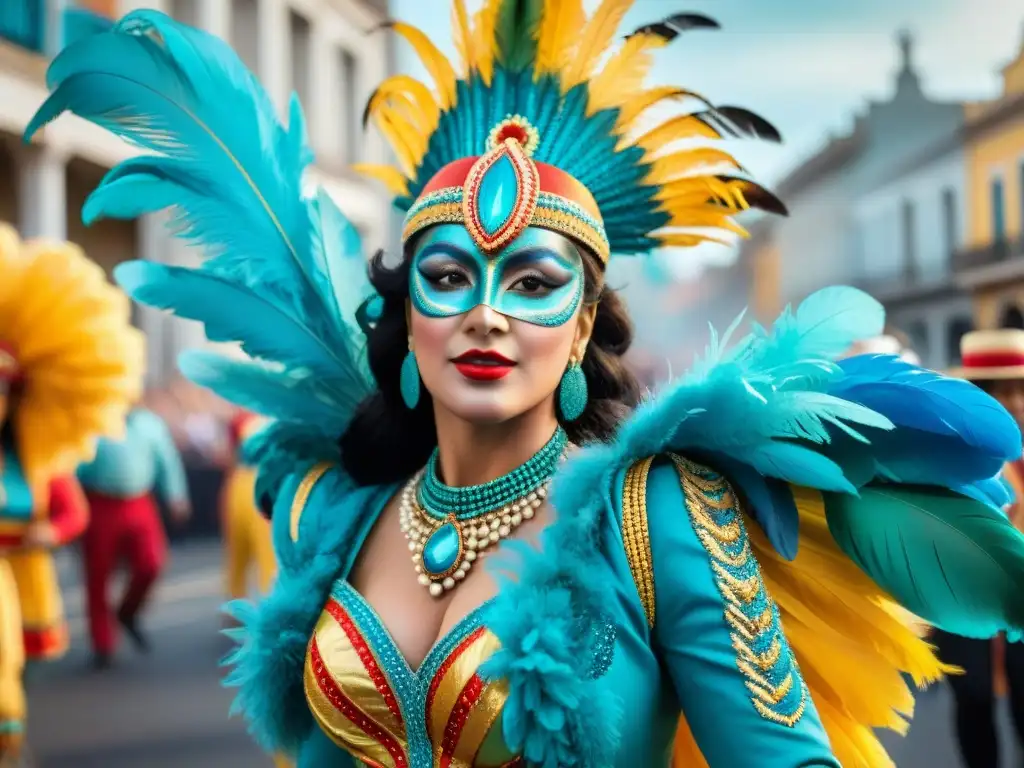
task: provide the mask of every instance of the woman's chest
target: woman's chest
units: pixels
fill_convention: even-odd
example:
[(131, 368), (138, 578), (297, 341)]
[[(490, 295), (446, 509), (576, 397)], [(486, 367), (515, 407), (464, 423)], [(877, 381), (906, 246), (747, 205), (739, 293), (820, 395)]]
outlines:
[(492, 768), (519, 765), (515, 756), (504, 746), (500, 719), (509, 694), (504, 681), (486, 679), (481, 669), (499, 648), (497, 638), (482, 624), (486, 605), (463, 618), (432, 647), (416, 670), (410, 667), (378, 616), (346, 580), (339, 580), (334, 586), (309, 643), (304, 672), (304, 687), (308, 704), (320, 728), (337, 745), (370, 765), (418, 768), (441, 766), (455, 768)]

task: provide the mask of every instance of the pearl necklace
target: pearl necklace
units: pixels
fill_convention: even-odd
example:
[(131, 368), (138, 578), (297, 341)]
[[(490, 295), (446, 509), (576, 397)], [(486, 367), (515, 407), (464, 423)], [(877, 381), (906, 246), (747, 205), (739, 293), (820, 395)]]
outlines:
[(531, 519), (547, 497), (551, 478), (544, 479), (539, 485), (511, 503), (497, 509), (462, 520), (454, 513), (439, 519), (424, 509), (417, 499), (417, 491), (423, 480), (425, 470), (421, 470), (408, 482), (403, 490), (400, 503), (400, 528), (406, 536), (419, 583), (427, 588), (432, 596), (439, 597), (462, 581), (480, 553), (507, 537), (525, 520)]

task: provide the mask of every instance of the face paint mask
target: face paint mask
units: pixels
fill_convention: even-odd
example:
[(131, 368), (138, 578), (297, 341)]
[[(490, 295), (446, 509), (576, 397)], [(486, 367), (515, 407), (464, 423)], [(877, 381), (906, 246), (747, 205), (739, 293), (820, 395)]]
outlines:
[(468, 231), (460, 225), (439, 225), (427, 232), (417, 246), (411, 265), (410, 292), (413, 306), (420, 314), (430, 317), (447, 317), (464, 314), (482, 303), (508, 317), (536, 325), (552, 327), (564, 324), (572, 318), (584, 295), (584, 276), (582, 258), (574, 245), (561, 234), (538, 228), (530, 228), (491, 259), (478, 249)]

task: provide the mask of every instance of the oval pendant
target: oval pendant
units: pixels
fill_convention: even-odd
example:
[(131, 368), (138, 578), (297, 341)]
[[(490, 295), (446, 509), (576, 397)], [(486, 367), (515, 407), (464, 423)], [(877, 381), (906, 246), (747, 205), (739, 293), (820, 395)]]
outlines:
[(429, 577), (433, 580), (444, 578), (457, 569), (463, 555), (464, 545), (463, 546), (461, 527), (453, 516), (449, 516), (448, 520), (430, 535), (424, 544), (422, 555), (422, 562), (424, 570)]

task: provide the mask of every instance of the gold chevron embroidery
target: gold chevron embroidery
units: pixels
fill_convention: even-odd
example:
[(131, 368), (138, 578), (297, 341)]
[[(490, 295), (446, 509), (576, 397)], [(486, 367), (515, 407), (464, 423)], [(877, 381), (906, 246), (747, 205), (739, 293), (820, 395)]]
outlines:
[(653, 456), (634, 463), (626, 472), (623, 489), (622, 508), (622, 532), (626, 556), (649, 627), (653, 628), (655, 619), (654, 583), (646, 504), (646, 488), (648, 474), (653, 461)]
[(765, 587), (759, 566), (750, 546), (739, 505), (727, 481), (715, 472), (682, 457), (673, 455), (690, 518), (697, 536), (709, 555), (716, 584), (724, 600), (724, 616), (736, 656), (736, 666), (742, 675), (753, 706), (761, 716), (773, 722), (792, 727), (800, 720), (807, 706), (808, 693), (795, 658), (782, 631), (778, 610)]
[(303, 478), (294, 495), (290, 510), (290, 537), (293, 542), (298, 542), (300, 520), (315, 485), (331, 467), (330, 462), (320, 462), (311, 468)]

